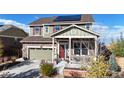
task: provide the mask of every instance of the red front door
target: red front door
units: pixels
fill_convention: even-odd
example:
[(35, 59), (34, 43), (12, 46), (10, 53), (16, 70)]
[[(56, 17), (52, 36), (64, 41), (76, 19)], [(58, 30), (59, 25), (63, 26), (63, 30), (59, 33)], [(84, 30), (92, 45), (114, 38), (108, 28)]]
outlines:
[(65, 45), (60, 45), (60, 51), (59, 49), (60, 53), (59, 54), (60, 58), (64, 58), (65, 57), (64, 46)]

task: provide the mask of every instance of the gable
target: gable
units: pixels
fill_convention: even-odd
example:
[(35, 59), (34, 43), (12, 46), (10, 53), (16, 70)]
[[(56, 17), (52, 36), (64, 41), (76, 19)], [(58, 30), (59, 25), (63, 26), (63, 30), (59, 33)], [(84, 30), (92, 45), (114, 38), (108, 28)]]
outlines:
[(56, 34), (55, 37), (58, 36), (88, 36), (86, 37), (91, 36), (97, 36), (94, 34), (89, 32), (82, 29), (78, 28), (74, 26), (74, 27), (69, 28)]

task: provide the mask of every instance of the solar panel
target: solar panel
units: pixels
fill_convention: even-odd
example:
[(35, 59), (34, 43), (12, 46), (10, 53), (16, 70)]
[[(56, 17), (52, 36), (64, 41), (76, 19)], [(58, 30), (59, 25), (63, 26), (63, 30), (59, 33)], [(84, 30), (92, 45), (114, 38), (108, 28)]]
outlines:
[(81, 19), (81, 15), (72, 15), (68, 16), (58, 16), (54, 21), (54, 22), (67, 21), (80, 21)]

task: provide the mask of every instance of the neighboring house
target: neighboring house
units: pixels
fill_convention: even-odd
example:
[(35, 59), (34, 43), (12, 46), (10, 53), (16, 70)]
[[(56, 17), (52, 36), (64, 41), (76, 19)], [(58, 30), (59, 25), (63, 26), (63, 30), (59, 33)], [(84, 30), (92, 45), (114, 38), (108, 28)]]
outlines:
[(94, 32), (92, 27), (94, 22), (93, 16), (89, 14), (86, 14), (82, 15), (73, 15), (63, 16), (59, 16), (44, 18), (39, 19), (29, 24), (30, 28), (30, 36), (25, 38), (21, 41), (23, 45), (23, 50), (22, 48), (23, 53), (23, 57), (26, 57), (33, 60), (48, 60), (52, 61), (57, 58), (65, 59), (70, 61), (71, 60), (76, 57), (92, 56), (96, 56), (97, 54), (97, 40), (99, 36), (98, 34)]
[(21, 55), (22, 51), (21, 53), (22, 45), (20, 42), (20, 40), (21, 40), (25, 37), (29, 35), (24, 31), (24, 30), (13, 25), (0, 25), (0, 39), (3, 45), (4, 45), (4, 49), (5, 53), (4, 51), (4, 56), (16, 56), (21, 57), (22, 53)]

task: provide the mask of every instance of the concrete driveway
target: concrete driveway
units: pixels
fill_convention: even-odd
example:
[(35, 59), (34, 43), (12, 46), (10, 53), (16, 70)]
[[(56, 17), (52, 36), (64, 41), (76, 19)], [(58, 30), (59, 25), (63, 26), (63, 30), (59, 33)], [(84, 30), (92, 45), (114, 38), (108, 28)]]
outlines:
[(39, 76), (39, 71), (40, 61), (30, 61), (32, 62), (28, 61), (23, 61), (23, 62), (6, 70), (0, 72), (0, 77), (3, 78), (1, 77), (8, 78), (38, 78)]

